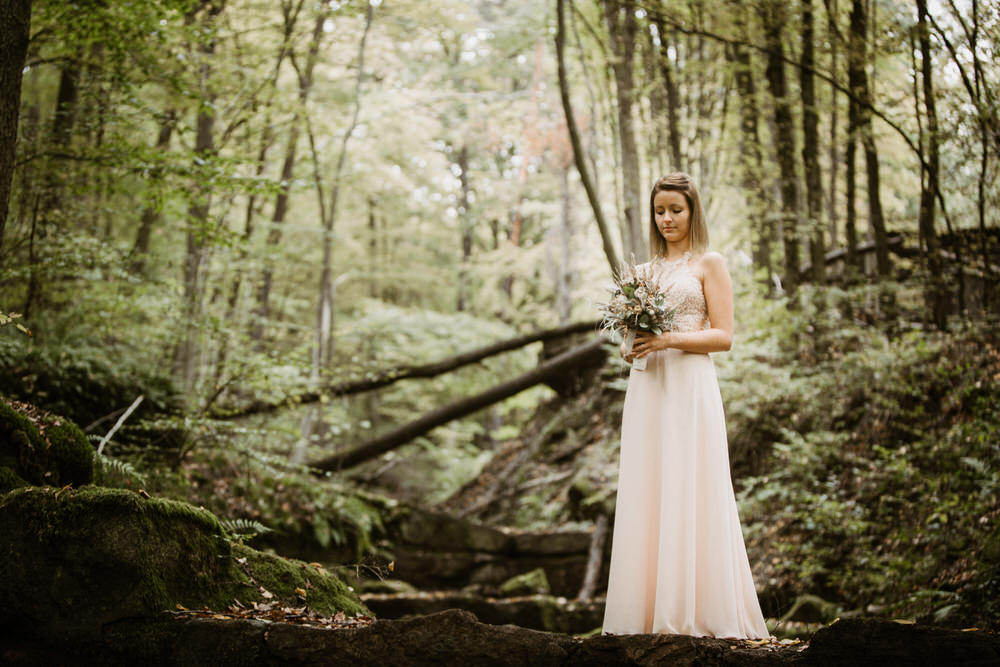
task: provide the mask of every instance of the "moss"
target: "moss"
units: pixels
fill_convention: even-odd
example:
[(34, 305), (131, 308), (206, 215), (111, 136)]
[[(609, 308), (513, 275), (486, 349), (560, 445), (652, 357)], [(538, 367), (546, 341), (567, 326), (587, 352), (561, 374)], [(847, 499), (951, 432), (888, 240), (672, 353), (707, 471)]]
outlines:
[(28, 486), (28, 483), (16, 474), (10, 467), (4, 466), (0, 466), (0, 493), (4, 493), (22, 487)]
[(49, 414), (44, 416), (42, 426), (44, 433), (30, 419), (4, 400), (0, 399), (0, 466), (9, 467), (22, 479), (32, 484), (66, 485), (71, 484), (78, 486), (89, 483), (93, 476), (93, 448), (81, 430), (72, 422), (64, 418)]
[(245, 603), (263, 599), (261, 587), (277, 596), (272, 600), (288, 606), (302, 606), (295, 588), (304, 589), (309, 606), (326, 613), (366, 611), (355, 595), (336, 577), (303, 563), (268, 555), (228, 541), (217, 518), (209, 512), (182, 502), (144, 497), (130, 491), (89, 486), (78, 490), (35, 487), (14, 490), (0, 497), (0, 600), (0, 624), (18, 624), (46, 632), (85, 635), (97, 632), (103, 624), (123, 617), (148, 615), (176, 607), (224, 609), (238, 599)]
[(91, 482), (93, 477), (93, 459), (94, 449), (84, 434), (77, 425), (70, 421), (63, 419), (55, 422), (44, 431), (50, 443), (50, 465), (58, 471), (60, 484), (72, 484), (76, 486), (80, 486)]
[(501, 591), (504, 595), (509, 596), (540, 594), (550, 594), (550, 586), (545, 572), (543, 568), (536, 568), (536, 569), (513, 577), (504, 582), (501, 586)]
[[(234, 557), (247, 577), (290, 606), (307, 606), (322, 613), (331, 614), (342, 611), (349, 615), (357, 613), (371, 614), (347, 584), (322, 567), (258, 551), (241, 544), (235, 544), (233, 548)], [(242, 600), (261, 601), (263, 596), (257, 588)], [(300, 593), (305, 590), (305, 597)]]

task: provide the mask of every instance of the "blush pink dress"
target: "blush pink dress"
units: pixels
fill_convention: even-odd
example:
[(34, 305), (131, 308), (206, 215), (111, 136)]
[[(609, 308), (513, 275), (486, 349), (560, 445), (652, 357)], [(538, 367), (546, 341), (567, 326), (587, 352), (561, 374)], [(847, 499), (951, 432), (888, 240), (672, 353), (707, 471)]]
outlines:
[[(715, 369), (710, 356), (671, 349), (650, 353), (645, 371), (631, 370), (624, 406), (617, 499), (603, 633), (617, 634), (662, 633), (729, 638), (763, 638), (769, 635), (758, 601), (745, 548), (730, 473), (725, 418)], [(701, 282), (690, 272), (688, 257), (671, 263), (660, 260), (654, 264), (660, 286), (668, 288), (668, 306), (676, 307), (675, 330), (699, 331), (708, 325), (707, 309)]]

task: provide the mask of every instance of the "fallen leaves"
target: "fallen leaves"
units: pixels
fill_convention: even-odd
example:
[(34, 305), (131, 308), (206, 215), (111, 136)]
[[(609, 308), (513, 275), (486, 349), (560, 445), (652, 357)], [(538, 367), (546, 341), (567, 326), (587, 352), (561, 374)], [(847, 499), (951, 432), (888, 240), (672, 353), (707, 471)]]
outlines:
[(293, 607), (267, 602), (254, 602), (249, 608), (237, 599), (224, 611), (202, 609), (190, 610), (177, 603), (177, 611), (167, 610), (170, 614), (180, 617), (207, 618), (215, 620), (236, 620), (245, 619), (298, 624), (333, 630), (366, 627), (375, 621), (373, 617), (360, 614), (348, 617), (342, 610), (331, 616), (323, 614), (306, 606)]

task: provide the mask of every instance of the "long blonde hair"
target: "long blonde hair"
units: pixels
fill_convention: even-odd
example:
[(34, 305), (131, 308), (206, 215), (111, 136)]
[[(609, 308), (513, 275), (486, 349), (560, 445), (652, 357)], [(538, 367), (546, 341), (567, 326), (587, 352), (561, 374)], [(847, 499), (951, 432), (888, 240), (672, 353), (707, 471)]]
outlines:
[(677, 191), (684, 195), (690, 211), (689, 222), (689, 239), (691, 252), (695, 255), (703, 254), (707, 250), (709, 241), (705, 214), (697, 188), (693, 180), (688, 174), (681, 172), (675, 172), (659, 178), (653, 186), (650, 196), (650, 259), (660, 256), (665, 257), (667, 252), (667, 244), (656, 224), (654, 207), (653, 202), (657, 194), (664, 191)]

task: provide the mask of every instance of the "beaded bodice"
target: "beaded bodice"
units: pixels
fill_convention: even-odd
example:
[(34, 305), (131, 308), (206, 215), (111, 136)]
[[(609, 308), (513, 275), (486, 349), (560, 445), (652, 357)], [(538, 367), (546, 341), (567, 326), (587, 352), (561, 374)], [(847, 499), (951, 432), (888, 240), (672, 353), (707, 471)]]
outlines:
[(686, 253), (682, 258), (670, 262), (658, 257), (649, 264), (657, 277), (657, 282), (666, 292), (666, 304), (668, 308), (675, 308), (674, 330), (682, 332), (702, 330), (709, 325), (707, 307), (702, 284), (690, 271), (690, 253)]

